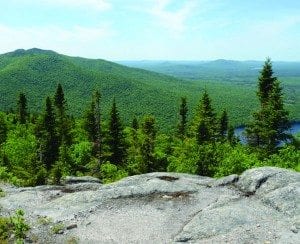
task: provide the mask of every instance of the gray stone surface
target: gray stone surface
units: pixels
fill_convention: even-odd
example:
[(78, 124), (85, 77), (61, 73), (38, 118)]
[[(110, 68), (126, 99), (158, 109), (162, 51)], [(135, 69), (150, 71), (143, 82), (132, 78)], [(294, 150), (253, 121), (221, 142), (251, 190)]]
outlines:
[[(241, 176), (233, 175), (218, 179), (185, 174), (169, 173), (153, 173), (129, 177), (109, 185), (102, 185), (94, 181), (77, 181), (61, 186), (43, 186), (28, 188), (18, 188), (7, 185), (0, 186), (6, 193), (6, 197), (0, 198), (1, 214), (8, 214), (19, 208), (24, 209), (32, 227), (27, 240), (42, 243), (66, 243), (75, 239), (80, 243), (227, 243), (299, 243), (300, 237), (300, 174), (292, 171), (270, 167), (264, 167), (245, 171)], [(51, 230), (59, 225), (62, 230), (55, 234)]]

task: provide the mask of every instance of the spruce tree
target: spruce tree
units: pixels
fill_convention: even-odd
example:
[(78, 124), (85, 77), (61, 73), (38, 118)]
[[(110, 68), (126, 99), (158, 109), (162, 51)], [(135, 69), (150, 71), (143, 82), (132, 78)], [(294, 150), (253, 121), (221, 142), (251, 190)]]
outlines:
[(7, 134), (8, 130), (6, 120), (4, 116), (5, 115), (0, 114), (0, 145), (5, 142), (7, 138)]
[(186, 97), (181, 97), (181, 103), (179, 113), (180, 117), (180, 121), (178, 127), (178, 134), (181, 139), (183, 139), (184, 138), (186, 134), (187, 120), (188, 107), (187, 106), (187, 101)]
[(288, 118), (288, 112), (284, 109), (282, 89), (279, 82), (276, 77), (273, 77), (273, 73), (272, 66), (270, 59), (267, 59), (264, 66), (259, 79), (258, 91), (257, 93), (260, 103), (260, 109), (253, 113), (253, 119), (246, 128), (246, 132), (247, 138), (249, 145), (262, 149), (268, 154), (274, 152), (281, 141), (288, 140), (291, 136), (286, 132), (290, 128), (290, 124)]
[(66, 112), (67, 108), (67, 104), (61, 84), (58, 84), (55, 95), (54, 96), (54, 104), (56, 108), (57, 121), (58, 133), (60, 144), (60, 145), (64, 143), (69, 146), (72, 144), (71, 126), (71, 121), (69, 117)]
[(268, 101), (269, 97), (270, 94), (273, 88), (273, 85), (277, 78), (273, 76), (272, 64), (270, 58), (267, 58), (267, 59), (264, 64), (263, 68), (258, 79), (258, 89), (257, 94), (260, 101), (261, 105), (263, 105)]
[(226, 110), (223, 110), (223, 111), (220, 118), (219, 125), (219, 133), (221, 137), (221, 138), (225, 138), (226, 135), (228, 130), (228, 116)]
[(199, 104), (195, 120), (194, 119), (194, 124), (196, 135), (197, 140), (199, 144), (203, 144), (202, 143), (215, 141), (217, 137), (217, 122), (216, 115), (212, 107), (211, 100), (208, 95), (207, 91), (205, 91)]
[(20, 93), (19, 95), (18, 104), (18, 115), (19, 123), (22, 124), (26, 124), (28, 118), (27, 103), (27, 99), (24, 93)]
[(102, 155), (102, 138), (101, 121), (100, 104), (100, 100), (101, 96), (99, 91), (95, 91), (93, 94), (91, 103), (89, 108), (86, 112), (84, 118), (84, 128), (86, 131), (88, 135), (89, 140), (94, 144), (94, 154), (100, 161), (100, 159)]
[(117, 108), (115, 99), (113, 99), (113, 102), (110, 114), (109, 125), (109, 131), (108, 142), (109, 150), (110, 154), (109, 159), (110, 162), (117, 165), (121, 165), (124, 162), (125, 158), (125, 148), (124, 139), (123, 128)]
[(44, 114), (42, 118), (42, 123), (39, 128), (38, 131), (37, 135), (40, 141), (40, 159), (44, 165), (45, 165), (47, 170), (50, 170), (55, 163), (58, 159), (59, 155), (59, 139), (57, 135), (57, 130), (56, 119), (51, 99), (48, 96), (46, 99), (46, 108)]
[(154, 155), (155, 144), (156, 134), (157, 132), (155, 126), (155, 118), (152, 116), (149, 116), (145, 117), (143, 122), (142, 125), (142, 130), (144, 138), (141, 147), (141, 151), (143, 163), (143, 173), (153, 172), (156, 171), (156, 161)]
[(138, 121), (136, 117), (134, 117), (132, 121), (132, 125), (131, 126), (135, 131), (139, 129), (139, 126)]

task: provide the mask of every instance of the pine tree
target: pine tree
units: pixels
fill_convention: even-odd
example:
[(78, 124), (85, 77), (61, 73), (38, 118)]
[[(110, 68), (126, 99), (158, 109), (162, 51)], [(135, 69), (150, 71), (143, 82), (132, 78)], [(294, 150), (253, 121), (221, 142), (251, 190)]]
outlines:
[(233, 126), (229, 126), (228, 130), (227, 137), (228, 142), (232, 145), (235, 145), (237, 143), (237, 139), (234, 133), (234, 128)]
[(184, 138), (186, 134), (187, 120), (187, 116), (188, 110), (187, 105), (187, 101), (186, 97), (181, 97), (181, 103), (179, 112), (180, 116), (180, 121), (178, 127), (178, 134), (181, 139), (183, 139)]
[(6, 121), (4, 115), (0, 114), (0, 145), (5, 142), (7, 138), (7, 134), (8, 130)]
[(265, 150), (265, 152), (269, 154), (274, 152), (281, 141), (287, 140), (291, 137), (286, 131), (290, 128), (290, 124), (288, 118), (288, 112), (284, 109), (282, 89), (279, 82), (276, 77), (273, 77), (272, 65), (270, 59), (267, 59), (264, 66), (259, 79), (259, 83), (258, 90), (257, 94), (260, 101), (260, 109), (253, 114), (253, 119), (251, 123), (247, 126), (246, 131), (247, 138), (249, 145)]
[(88, 135), (89, 140), (94, 144), (95, 154), (96, 155), (100, 155), (101, 153), (102, 142), (101, 123), (100, 102), (100, 93), (96, 90), (93, 94), (91, 103), (89, 108), (86, 112), (84, 118), (84, 128), (86, 131)]
[(262, 70), (258, 79), (259, 80), (258, 84), (258, 88), (257, 95), (260, 101), (261, 105), (265, 104), (268, 100), (270, 94), (273, 88), (273, 85), (277, 78), (273, 76), (272, 64), (270, 58), (266, 58), (268, 59), (266, 60)]
[(203, 144), (202, 143), (215, 141), (217, 137), (217, 122), (216, 115), (213, 109), (211, 104), (211, 100), (208, 95), (207, 91), (205, 91), (199, 104), (197, 114), (194, 123), (196, 127), (195, 132), (196, 130), (196, 137), (199, 144)]
[(155, 126), (155, 118), (152, 116), (148, 116), (146, 117), (145, 117), (143, 122), (142, 125), (142, 130), (144, 138), (144, 139), (141, 146), (141, 151), (143, 162), (144, 173), (152, 172), (156, 171), (156, 161), (154, 155), (155, 144), (156, 134), (157, 132)]
[(110, 153), (109, 160), (112, 163), (117, 165), (121, 165), (124, 161), (125, 157), (125, 148), (124, 139), (123, 128), (116, 105), (116, 102), (114, 98), (110, 114), (109, 125), (109, 133), (108, 144)]
[(219, 133), (221, 137), (221, 138), (225, 138), (226, 135), (228, 130), (228, 116), (226, 110), (223, 110), (222, 114), (220, 118), (219, 127)]
[(48, 96), (46, 99), (46, 108), (44, 114), (42, 118), (41, 124), (38, 129), (37, 134), (38, 139), (39, 137), (40, 145), (40, 158), (41, 162), (45, 165), (47, 170), (50, 170), (55, 163), (58, 159), (59, 155), (59, 139), (57, 135), (56, 119), (51, 99)]
[(72, 144), (71, 126), (71, 121), (69, 117), (66, 113), (67, 107), (67, 105), (64, 94), (61, 84), (58, 84), (54, 98), (54, 104), (56, 108), (58, 133), (60, 144), (60, 145), (64, 143), (69, 146)]
[(22, 124), (26, 124), (28, 117), (27, 105), (27, 101), (26, 97), (24, 93), (20, 93), (19, 95), (18, 104), (18, 115), (19, 123)]
[(139, 126), (138, 121), (136, 117), (134, 117), (132, 121), (132, 125), (131, 126), (135, 131), (139, 129)]

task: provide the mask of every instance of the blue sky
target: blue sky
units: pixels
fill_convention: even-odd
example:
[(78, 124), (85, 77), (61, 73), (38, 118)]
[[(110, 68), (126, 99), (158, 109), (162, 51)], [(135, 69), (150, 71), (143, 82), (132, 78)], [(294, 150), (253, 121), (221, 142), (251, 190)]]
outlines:
[(264, 60), (268, 55), (274, 60), (300, 61), (300, 0), (295, 0), (0, 0), (0, 54), (20, 48), (28, 49), (34, 47), (54, 50), (68, 55), (111, 60), (210, 60), (219, 58), (241, 60)]

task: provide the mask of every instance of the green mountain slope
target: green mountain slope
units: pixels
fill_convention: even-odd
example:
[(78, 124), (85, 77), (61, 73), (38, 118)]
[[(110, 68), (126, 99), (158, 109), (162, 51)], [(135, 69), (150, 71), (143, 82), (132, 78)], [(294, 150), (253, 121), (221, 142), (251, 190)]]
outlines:
[(169, 76), (136, 68), (131, 68), (103, 60), (96, 60), (66, 56), (50, 51), (36, 49), (18, 50), (0, 56), (0, 110), (8, 110), (16, 107), (16, 99), (19, 92), (26, 92), (29, 102), (30, 112), (40, 111), (44, 106), (45, 96), (54, 94), (57, 84), (62, 83), (67, 98), (70, 112), (76, 115), (81, 115), (90, 100), (93, 89), (101, 89), (103, 113), (107, 117), (113, 97), (116, 97), (118, 107), (125, 122), (129, 124), (134, 115), (140, 117), (146, 114), (151, 114), (155, 115), (162, 129), (169, 129), (176, 125), (177, 114), (180, 96), (187, 96), (190, 110), (194, 110), (204, 88), (208, 90), (218, 111), (225, 108), (229, 111), (232, 121), (236, 125), (246, 122), (256, 105), (255, 98), (255, 85), (223, 84), (208, 82), (182, 80)]

